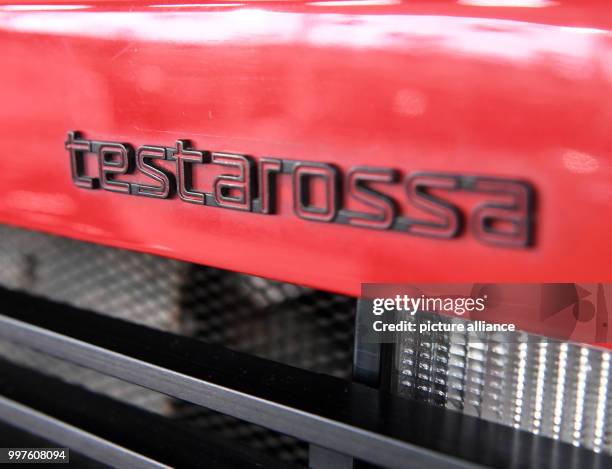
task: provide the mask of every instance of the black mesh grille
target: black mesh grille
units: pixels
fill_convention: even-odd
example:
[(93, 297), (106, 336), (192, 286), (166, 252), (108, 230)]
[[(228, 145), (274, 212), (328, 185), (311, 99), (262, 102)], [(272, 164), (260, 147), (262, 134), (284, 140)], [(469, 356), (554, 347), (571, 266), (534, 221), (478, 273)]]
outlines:
[[(0, 225), (0, 285), (24, 291), (167, 331), (176, 332), (247, 353), (310, 370), (346, 378), (351, 372), (355, 299), (270, 280), (82, 242)], [(233, 418), (178, 401), (148, 390), (5, 343), (0, 343), (0, 354), (12, 360), (88, 388), (181, 420), (203, 429), (215, 430), (225, 437), (231, 437), (290, 461), (306, 463), (307, 446), (294, 439)]]
[[(205, 267), (193, 266), (190, 271), (181, 296), (181, 311), (188, 312), (190, 334), (211, 343), (302, 368), (346, 378), (350, 377), (353, 334), (354, 299), (297, 286)], [(206, 429), (214, 430), (226, 437), (240, 440), (256, 448), (271, 451), (279, 458), (302, 463), (307, 463), (307, 446), (293, 439), (221, 414), (206, 411), (178, 401), (176, 411), (178, 416)]]
[(354, 299), (297, 286), (205, 267), (193, 266), (189, 272), (189, 281), (183, 283), (183, 291), (181, 295), (181, 309), (191, 322), (189, 326), (191, 334), (212, 343), (302, 368), (346, 378), (350, 377), (353, 334)]

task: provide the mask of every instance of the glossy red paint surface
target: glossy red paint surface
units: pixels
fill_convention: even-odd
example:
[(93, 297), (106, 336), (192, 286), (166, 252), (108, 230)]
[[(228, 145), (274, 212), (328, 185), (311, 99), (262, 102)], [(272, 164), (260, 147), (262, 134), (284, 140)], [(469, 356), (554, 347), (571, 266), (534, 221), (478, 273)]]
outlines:
[[(612, 3), (595, 1), (486, 0), (393, 2), (387, 1), (237, 2), (190, 5), (108, 2), (5, 4), (0, 6), (0, 222), (356, 295), (362, 282), (445, 281), (612, 281), (610, 229), (612, 225)], [(82, 130), (91, 139), (172, 146), (177, 138), (191, 139), (198, 149), (332, 163), (346, 171), (352, 165), (391, 167), (403, 171), (445, 171), (522, 179), (536, 187), (537, 205), (534, 247), (511, 249), (482, 245), (467, 233), (451, 241), (299, 220), (293, 213), (289, 177), (281, 180), (279, 215), (262, 215), (187, 204), (177, 200), (156, 200), (77, 188), (72, 182), (64, 142), (68, 130)], [(401, 185), (388, 191), (399, 200), (406, 200)], [(518, 6), (483, 6), (511, 2)]]

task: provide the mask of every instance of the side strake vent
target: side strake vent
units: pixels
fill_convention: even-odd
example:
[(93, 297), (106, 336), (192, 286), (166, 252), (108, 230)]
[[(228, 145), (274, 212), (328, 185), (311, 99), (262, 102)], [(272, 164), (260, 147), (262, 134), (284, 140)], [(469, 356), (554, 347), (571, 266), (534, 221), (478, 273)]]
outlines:
[[(388, 394), (357, 383), (285, 365), (170, 333), (157, 330), (23, 293), (0, 288), (0, 338), (190, 403), (245, 420), (323, 448), (384, 467), (560, 467), (610, 467), (610, 457), (438, 407)], [(223, 467), (274, 467), (276, 463), (253, 451), (237, 448), (230, 452), (223, 441), (176, 427), (176, 423), (65, 383), (0, 361), (0, 418), (15, 427), (46, 437), (60, 445), (69, 447), (87, 457), (121, 467), (188, 467), (201, 465)]]
[[(351, 376), (355, 299), (272, 280), (84, 242), (12, 227), (0, 225), (0, 285), (153, 328), (196, 338), (245, 353), (346, 379)], [(0, 357), (137, 406), (179, 420), (183, 423), (229, 438), (287, 461), (307, 465), (309, 446), (293, 438), (135, 386), (94, 371), (49, 358), (45, 355), (0, 342)]]

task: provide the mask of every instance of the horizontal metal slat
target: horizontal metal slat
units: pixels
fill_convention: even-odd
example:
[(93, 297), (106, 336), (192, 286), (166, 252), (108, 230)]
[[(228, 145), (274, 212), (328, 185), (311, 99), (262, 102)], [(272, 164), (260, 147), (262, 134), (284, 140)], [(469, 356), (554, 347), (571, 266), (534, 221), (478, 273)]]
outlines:
[[(238, 442), (221, 438), (211, 432), (189, 428), (184, 424), (82, 388), (22, 367), (0, 360), (0, 418), (13, 426), (41, 437), (113, 467), (192, 467), (204, 465), (213, 468), (230, 468), (241, 469), (294, 467), (285, 463), (281, 463), (261, 452), (245, 447)], [(10, 438), (2, 442), (7, 446), (15, 446)]]
[(135, 469), (162, 469), (170, 467), (157, 462), (70, 425), (13, 401), (0, 396), (0, 419), (6, 421), (19, 428), (55, 441), (60, 445), (69, 447), (99, 461), (104, 461), (112, 467), (131, 467)]
[(609, 457), (443, 409), (403, 399), (357, 384), (271, 362), (186, 338), (154, 330), (20, 293), (0, 289), (0, 300), (4, 306), (0, 321), (0, 336), (55, 356), (99, 371), (296, 437), (317, 445), (333, 449), (372, 463), (390, 467), (472, 467), (477, 464), (501, 467), (555, 467), (561, 462), (572, 467), (609, 467), (612, 461)]

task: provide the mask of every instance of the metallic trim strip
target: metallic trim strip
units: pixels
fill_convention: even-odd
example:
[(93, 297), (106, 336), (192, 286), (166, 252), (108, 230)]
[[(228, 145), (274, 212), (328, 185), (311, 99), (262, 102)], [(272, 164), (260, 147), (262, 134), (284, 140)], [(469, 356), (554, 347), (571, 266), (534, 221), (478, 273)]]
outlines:
[(160, 463), (101, 438), (14, 401), (0, 396), (0, 419), (9, 423), (13, 426), (28, 432), (69, 448), (93, 459), (113, 467), (128, 467), (136, 469), (163, 469), (171, 467)]

